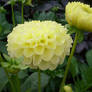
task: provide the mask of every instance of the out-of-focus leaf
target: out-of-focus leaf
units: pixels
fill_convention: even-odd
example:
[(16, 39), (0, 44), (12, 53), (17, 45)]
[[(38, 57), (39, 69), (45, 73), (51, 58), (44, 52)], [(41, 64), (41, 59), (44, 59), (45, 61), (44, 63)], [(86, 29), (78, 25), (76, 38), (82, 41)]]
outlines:
[[(23, 92), (37, 92), (38, 88), (38, 73), (36, 72), (34, 73), (33, 73), (28, 77), (24, 83), (24, 85), (23, 83), (21, 89), (22, 91)], [(49, 76), (45, 75), (47, 74), (41, 73), (41, 89), (45, 89), (43, 88), (48, 84), (49, 78)]]
[(89, 50), (86, 54), (86, 58), (89, 66), (92, 66), (92, 50)]
[(5, 13), (0, 13), (0, 28), (1, 26), (0, 35), (0, 39), (2, 39), (6, 37), (8, 33), (9, 34), (10, 33), (12, 29), (12, 25), (7, 22), (5, 15)]
[(6, 13), (6, 10), (2, 7), (0, 7), (0, 12), (5, 13)]
[(23, 79), (28, 76), (27, 71), (25, 69), (24, 71), (20, 71), (18, 74), (18, 77), (21, 79)]
[(6, 46), (7, 42), (0, 41), (0, 52), (7, 54), (7, 50)]
[(53, 78), (58, 77), (59, 78), (63, 78), (64, 74), (64, 70), (60, 68), (61, 69), (57, 69), (53, 71), (48, 70), (44, 72)]
[(50, 1), (49, 1), (46, 3), (37, 7), (37, 11), (44, 12), (44, 11), (48, 11), (54, 7), (58, 7), (58, 9), (63, 10), (64, 10), (64, 9), (61, 4), (58, 3), (58, 1), (52, 0)]
[[(88, 51), (86, 55), (86, 59), (87, 59), (88, 65), (84, 63), (82, 64), (82, 63), (79, 63), (80, 74), (81, 78), (77, 76), (77, 81), (75, 81), (75, 84), (74, 87), (75, 87), (75, 92), (90, 92), (90, 90), (92, 90), (92, 64), (91, 61), (92, 61), (92, 50)], [(89, 65), (89, 66), (88, 66)]]
[(45, 89), (46, 89), (46, 92), (55, 92), (55, 80), (50, 80), (49, 83)]
[(31, 5), (32, 5), (32, 0), (26, 0), (26, 3), (24, 4)]
[(34, 19), (37, 20), (55, 20), (55, 13), (53, 12), (47, 12), (49, 13), (41, 12), (43, 13), (36, 12), (34, 16)]
[(71, 61), (70, 71), (73, 77), (75, 77), (79, 72), (77, 60), (74, 56)]
[(63, 25), (67, 24), (67, 22), (63, 17), (62, 19), (58, 19), (59, 22)]
[(8, 82), (7, 76), (6, 75), (3, 69), (3, 68), (0, 67), (0, 92), (2, 92), (3, 89)]

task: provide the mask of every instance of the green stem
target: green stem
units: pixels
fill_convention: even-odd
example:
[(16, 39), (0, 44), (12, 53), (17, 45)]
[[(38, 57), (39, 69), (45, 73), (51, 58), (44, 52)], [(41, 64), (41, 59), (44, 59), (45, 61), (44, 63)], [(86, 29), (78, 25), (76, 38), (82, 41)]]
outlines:
[(16, 88), (17, 92), (21, 92), (20, 79), (19, 81), (18, 74), (16, 74), (16, 79), (15, 84), (16, 82)]
[(67, 65), (65, 71), (64, 77), (61, 83), (59, 92), (64, 92), (64, 87), (66, 79), (69, 69), (71, 62), (71, 60), (74, 54), (77, 43), (78, 37), (78, 33), (76, 33), (75, 38), (71, 52), (70, 56), (69, 56)]
[(15, 20), (14, 13), (13, 4), (11, 3), (12, 12), (12, 16), (13, 26), (15, 26)]
[(40, 69), (38, 71), (38, 92), (41, 92), (41, 80)]
[(22, 1), (21, 13), (22, 15), (22, 23), (24, 23), (24, 5)]

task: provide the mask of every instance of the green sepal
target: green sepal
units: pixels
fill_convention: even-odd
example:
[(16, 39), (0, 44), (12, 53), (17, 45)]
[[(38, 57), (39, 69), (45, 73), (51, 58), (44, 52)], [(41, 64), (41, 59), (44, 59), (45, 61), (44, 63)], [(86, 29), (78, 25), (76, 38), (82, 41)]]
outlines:
[(12, 73), (16, 73), (20, 71), (21, 70), (27, 69), (29, 67), (27, 66), (22, 64), (24, 58), (22, 57), (16, 59), (12, 58), (11, 59), (8, 55), (4, 54), (3, 55), (5, 59), (2, 63), (1, 61), (1, 65), (5, 68), (10, 72)]
[(68, 32), (67, 33), (71, 35), (75, 33), (78, 33), (78, 43), (81, 43), (83, 41), (84, 37), (84, 32), (81, 30), (73, 26), (71, 26), (68, 24), (65, 25), (65, 26), (68, 30)]

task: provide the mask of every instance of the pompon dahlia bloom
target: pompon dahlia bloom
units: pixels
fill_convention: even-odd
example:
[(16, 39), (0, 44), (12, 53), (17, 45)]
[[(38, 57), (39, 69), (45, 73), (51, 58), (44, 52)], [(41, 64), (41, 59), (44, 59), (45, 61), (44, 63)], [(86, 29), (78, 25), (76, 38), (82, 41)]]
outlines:
[(8, 35), (8, 42), (7, 46), (8, 54), (13, 58), (18, 58), (22, 56), (24, 57), (24, 59), (23, 64), (27, 65), (34, 69), (37, 68), (41, 69), (42, 70), (51, 69), (49, 70), (54, 70), (58, 65), (63, 63), (65, 56), (69, 54), (72, 42), (73, 42), (72, 39), (68, 33), (67, 35), (67, 31), (62, 25), (52, 21), (41, 21), (43, 22), (37, 21), (32, 21), (30, 22), (25, 22), (24, 24), (20, 24), (14, 28), (12, 32)]
[(66, 19), (69, 24), (78, 28), (84, 30), (91, 32), (92, 32), (92, 9), (89, 5), (78, 2), (70, 2), (72, 3), (68, 3), (66, 7), (65, 13)]

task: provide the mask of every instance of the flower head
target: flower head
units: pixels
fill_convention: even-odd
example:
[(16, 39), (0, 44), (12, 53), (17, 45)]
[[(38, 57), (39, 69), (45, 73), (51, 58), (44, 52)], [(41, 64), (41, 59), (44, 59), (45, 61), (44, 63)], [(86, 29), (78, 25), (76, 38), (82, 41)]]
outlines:
[(70, 2), (72, 3), (68, 3), (66, 7), (65, 13), (66, 19), (69, 24), (78, 28), (84, 30), (91, 32), (92, 32), (92, 9), (89, 5), (78, 2)]
[(72, 42), (72, 39), (68, 33), (67, 35), (67, 31), (62, 25), (52, 21), (41, 21), (43, 22), (37, 21), (32, 21), (30, 22), (25, 22), (24, 24), (20, 24), (14, 28), (12, 32), (8, 35), (8, 42), (7, 47), (8, 45), (7, 51), (8, 49), (8, 55), (9, 53), (10, 57), (15, 58), (24, 57), (24, 59), (23, 64), (27, 65), (34, 69), (34, 68), (38, 68), (42, 70), (51, 69), (49, 70), (54, 70), (58, 65), (63, 63), (65, 56), (69, 54)]

